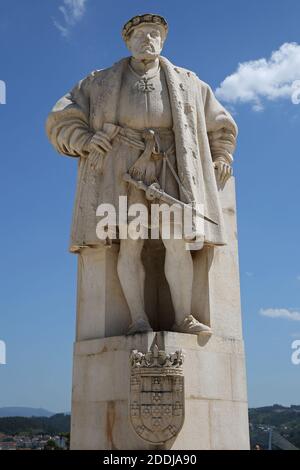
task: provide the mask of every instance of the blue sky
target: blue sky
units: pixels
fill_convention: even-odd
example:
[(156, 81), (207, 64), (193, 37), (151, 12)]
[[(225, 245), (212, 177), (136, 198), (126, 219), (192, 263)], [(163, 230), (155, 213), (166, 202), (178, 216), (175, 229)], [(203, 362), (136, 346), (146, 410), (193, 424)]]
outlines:
[(177, 0), (151, 1), (141, 0), (105, 2), (98, 0), (78, 0), (76, 10), (62, 0), (0, 0), (0, 41), (1, 46), (0, 79), (7, 84), (6, 105), (0, 105), (1, 205), (0, 338), (7, 344), (7, 365), (0, 365), (0, 406), (40, 406), (55, 411), (70, 410), (72, 347), (75, 332), (76, 258), (67, 251), (76, 179), (76, 161), (57, 155), (49, 143), (44, 132), (45, 119), (55, 101), (92, 70), (107, 67), (128, 53), (119, 33), (122, 26), (132, 15), (151, 11), (164, 15), (169, 22), (170, 30), (163, 54), (176, 64), (191, 69), (218, 91), (223, 101), (234, 113), (240, 132), (234, 167), (237, 184), (237, 192), (241, 285), (244, 332), (246, 346), (249, 399), (250, 406), (300, 403), (300, 367), (291, 363), (291, 341), (300, 338), (300, 262), (299, 181), (300, 167), (299, 144), (300, 106), (291, 102), (292, 83), (300, 77), (299, 53), (300, 35), (299, 25), (300, 5), (299, 0), (254, 0), (248, 3), (235, 0), (209, 2), (189, 0), (184, 2)]

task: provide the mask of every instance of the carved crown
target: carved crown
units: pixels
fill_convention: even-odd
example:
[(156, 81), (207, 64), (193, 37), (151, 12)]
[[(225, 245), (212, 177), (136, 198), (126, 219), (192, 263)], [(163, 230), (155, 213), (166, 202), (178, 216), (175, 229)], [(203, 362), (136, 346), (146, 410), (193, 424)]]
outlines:
[(148, 24), (150, 23), (155, 24), (160, 26), (164, 29), (165, 33), (166, 36), (168, 32), (168, 26), (167, 22), (162, 16), (154, 14), (145, 14), (143, 15), (139, 15), (135, 16), (128, 21), (124, 26), (122, 32), (122, 36), (125, 42), (127, 40), (129, 36), (131, 31), (136, 27), (143, 23)]
[(130, 361), (132, 369), (149, 368), (166, 368), (170, 367), (178, 369), (182, 368), (184, 356), (181, 350), (175, 352), (171, 354), (166, 353), (165, 351), (159, 350), (158, 346), (155, 344), (152, 350), (146, 353), (145, 354), (136, 350), (131, 351)]

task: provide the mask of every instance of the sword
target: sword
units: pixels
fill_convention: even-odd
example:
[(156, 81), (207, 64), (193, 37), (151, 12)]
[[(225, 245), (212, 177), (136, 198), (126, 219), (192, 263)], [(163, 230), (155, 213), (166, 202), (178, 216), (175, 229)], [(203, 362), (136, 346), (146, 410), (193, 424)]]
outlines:
[(218, 226), (218, 223), (208, 217), (204, 215), (194, 208), (187, 204), (171, 196), (161, 189), (159, 183), (153, 183), (148, 186), (142, 181), (138, 181), (133, 178), (126, 172), (123, 176), (123, 180), (128, 183), (139, 189), (144, 191), (147, 199), (151, 201), (157, 199), (165, 202), (170, 205), (173, 204), (179, 204), (182, 208), (192, 210), (196, 215), (205, 220)]

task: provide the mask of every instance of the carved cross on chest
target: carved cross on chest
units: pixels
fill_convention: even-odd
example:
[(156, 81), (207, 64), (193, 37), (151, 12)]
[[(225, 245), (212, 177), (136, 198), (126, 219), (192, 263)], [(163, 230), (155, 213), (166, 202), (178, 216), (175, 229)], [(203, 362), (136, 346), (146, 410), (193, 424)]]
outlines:
[(139, 91), (146, 93), (148, 93), (155, 90), (154, 84), (149, 82), (150, 79), (146, 77), (142, 77), (137, 83), (137, 87)]

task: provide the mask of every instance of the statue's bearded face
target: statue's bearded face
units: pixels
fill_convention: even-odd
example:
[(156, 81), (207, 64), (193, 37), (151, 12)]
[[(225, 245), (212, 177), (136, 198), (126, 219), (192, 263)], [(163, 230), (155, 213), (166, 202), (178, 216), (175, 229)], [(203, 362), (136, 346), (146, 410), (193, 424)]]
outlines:
[(149, 60), (154, 59), (160, 55), (163, 45), (164, 40), (163, 40), (161, 28), (155, 25), (142, 25), (137, 27), (131, 32), (130, 36), (127, 41), (127, 46), (131, 52), (134, 58), (138, 60)]

